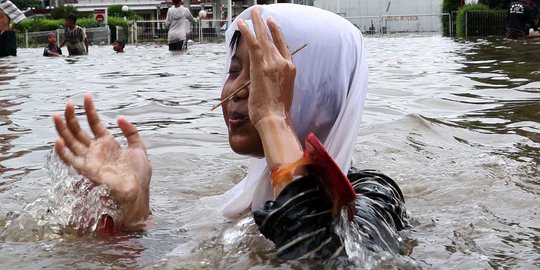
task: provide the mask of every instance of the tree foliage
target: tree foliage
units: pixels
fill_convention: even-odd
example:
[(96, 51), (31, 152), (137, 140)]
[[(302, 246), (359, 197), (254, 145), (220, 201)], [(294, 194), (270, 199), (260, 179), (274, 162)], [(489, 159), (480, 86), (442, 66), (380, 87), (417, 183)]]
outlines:
[(482, 11), (491, 10), (487, 5), (481, 4), (468, 4), (461, 8), (460, 8), (457, 14), (456, 23), (456, 35), (459, 37), (465, 37), (466, 35), (466, 30), (465, 17), (467, 12), (470, 11), (477, 11), (484, 10)]
[(493, 9), (505, 10), (508, 8), (511, 1), (512, 0), (479, 0), (478, 2), (479, 4), (483, 4)]
[(64, 19), (67, 14), (72, 13), (78, 15), (79, 15), (76, 7), (72, 5), (61, 5), (57, 7), (56, 7), (49, 15), (51, 19)]
[(41, 8), (41, 5), (38, 0), (10, 0), (21, 10), (25, 10), (29, 8)]
[(123, 5), (112, 5), (108, 7), (108, 16), (110, 17), (114, 17), (123, 18), (124, 16), (128, 18), (130, 20), (137, 20), (142, 18), (138, 15), (132, 10), (130, 10), (127, 12), (126, 13), (122, 11), (122, 9)]
[(461, 2), (461, 0), (443, 0), (442, 8), (442, 12), (445, 13), (451, 13), (455, 11), (457, 11), (460, 6)]

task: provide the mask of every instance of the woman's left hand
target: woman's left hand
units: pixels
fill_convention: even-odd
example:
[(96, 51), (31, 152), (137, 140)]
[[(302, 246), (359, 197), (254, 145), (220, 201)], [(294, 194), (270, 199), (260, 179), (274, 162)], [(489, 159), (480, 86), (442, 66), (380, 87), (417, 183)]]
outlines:
[(289, 122), (289, 113), (292, 102), (296, 69), (284, 37), (279, 27), (273, 18), (269, 17), (267, 21), (268, 26), (272, 35), (273, 41), (269, 37), (262, 19), (258, 8), (256, 7), (251, 10), (251, 16), (255, 32), (255, 36), (251, 33), (243, 20), (238, 21), (238, 26), (248, 47), (250, 63), (250, 77), (251, 81), (249, 98), (248, 103), (250, 120), (255, 127), (258, 127), (259, 122), (268, 117), (271, 119), (276, 118), (283, 119)]

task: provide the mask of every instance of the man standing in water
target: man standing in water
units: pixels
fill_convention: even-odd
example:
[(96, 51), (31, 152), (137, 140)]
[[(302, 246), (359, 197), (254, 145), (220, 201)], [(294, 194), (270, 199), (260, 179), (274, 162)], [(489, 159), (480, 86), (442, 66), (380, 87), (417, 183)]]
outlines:
[(538, 31), (537, 27), (535, 24), (532, 13), (529, 7), (533, 4), (533, 0), (519, 0), (511, 3), (509, 9), (507, 19), (507, 26), (506, 37), (512, 39), (526, 39), (529, 32), (529, 28), (532, 28), (536, 31)]
[(168, 40), (169, 50), (173, 51), (178, 50), (183, 50), (187, 49), (186, 32), (186, 24), (188, 20), (193, 23), (197, 23), (195, 19), (187, 8), (183, 7), (181, 0), (173, 0), (174, 6), (169, 8), (167, 14), (166, 18), (165, 25), (168, 29)]
[(17, 52), (16, 38), (15, 31), (11, 27), (11, 21), (18, 23), (27, 17), (10, 1), (0, 0), (0, 57), (11, 56), (16, 56)]

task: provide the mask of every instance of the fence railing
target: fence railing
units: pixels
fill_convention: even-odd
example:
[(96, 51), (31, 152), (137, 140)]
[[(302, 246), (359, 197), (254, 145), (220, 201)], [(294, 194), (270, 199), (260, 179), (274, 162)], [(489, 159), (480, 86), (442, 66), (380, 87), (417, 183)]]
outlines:
[[(226, 24), (226, 20), (201, 20), (194, 24), (190, 24), (186, 27), (187, 39), (190, 39), (196, 42), (218, 42), (224, 40), (224, 34), (227, 26)], [(168, 32), (164, 20), (151, 20), (147, 21), (137, 21), (132, 25), (133, 29), (134, 43), (152, 42), (165, 43), (167, 42)]]
[(506, 29), (506, 24), (507, 10), (487, 10), (485, 11), (467, 11), (465, 14), (465, 36), (485, 36), (494, 35), (501, 36), (505, 35)]
[[(64, 38), (64, 29), (55, 29), (57, 30), (48, 31), (28, 32), (26, 31), (22, 34), (17, 34), (17, 41), (18, 47), (23, 47), (27, 48), (32, 47), (44, 47), (48, 45), (47, 37), (51, 33), (55, 33), (57, 37), (57, 46), (61, 43)], [(89, 43), (95, 45), (110, 44), (111, 42), (110, 28), (107, 25), (102, 27), (92, 28), (86, 28), (84, 29), (89, 40)]]
[(448, 22), (449, 25), (452, 25), (452, 19), (449, 13), (438, 13), (436, 14), (416, 14), (394, 15), (372, 16), (367, 16), (345, 17), (366, 35), (377, 35), (381, 36), (386, 35), (390, 35), (416, 33), (444, 33), (443, 21)]
[[(433, 33), (442, 34), (449, 30), (451, 36), (454, 32), (452, 16), (448, 13), (440, 13), (436, 14), (415, 14), (397, 15), (367, 16), (345, 17), (366, 35), (376, 35), (380, 36), (416, 33)], [(129, 43), (143, 43), (147, 42), (158, 43), (166, 43), (168, 30), (165, 26), (165, 20), (146, 20), (144, 21), (134, 21), (128, 28), (117, 26), (113, 31), (113, 38), (119, 39)], [(225, 31), (227, 27), (227, 20), (201, 20), (194, 24), (187, 24), (187, 38), (197, 42), (219, 42), (225, 40)], [(479, 29), (480, 26), (501, 29), (500, 25), (505, 20), (501, 20), (501, 14), (492, 12), (492, 17), (485, 15), (479, 15), (475, 12), (469, 12), (466, 19), (467, 23), (471, 25), (466, 29)], [(42, 32), (28, 32), (23, 35), (18, 35), (18, 41), (19, 47), (28, 47), (47, 46), (47, 36), (51, 31)], [(111, 44), (111, 32), (108, 26), (96, 28), (87, 28), (86, 32), (91, 44)], [(56, 30), (59, 43), (63, 38), (63, 29)], [(495, 26), (485, 26), (495, 20), (497, 18)], [(478, 33), (483, 31), (474, 30)]]

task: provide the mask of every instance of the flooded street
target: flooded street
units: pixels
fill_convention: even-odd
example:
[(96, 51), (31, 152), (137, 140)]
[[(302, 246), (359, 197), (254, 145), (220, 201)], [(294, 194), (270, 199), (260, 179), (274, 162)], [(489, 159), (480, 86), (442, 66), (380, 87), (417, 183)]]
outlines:
[[(220, 110), (209, 111), (219, 100), (226, 44), (193, 44), (186, 53), (173, 54), (164, 46), (154, 45), (128, 46), (125, 54), (114, 54), (111, 47), (90, 47), (90, 55), (77, 58), (42, 58), (42, 49), (19, 49), (17, 58), (0, 58), (0, 218), (0, 228), (31, 209), (48, 210), (52, 202), (66, 199), (51, 193), (52, 179), (46, 169), (59, 164), (46, 161), (56, 137), (51, 115), (62, 112), (67, 100), (74, 100), (81, 114), (83, 93), (92, 93), (102, 120), (118, 134), (115, 119), (121, 115), (134, 122), (147, 146), (154, 171), (151, 186), (151, 204), (155, 224), (144, 233), (106, 238), (44, 235), (38, 218), (30, 218), (16, 227), (9, 225), (0, 242), (0, 264), (2, 269), (82, 269), (127, 268), (168, 269), (245, 269), (254, 266), (285, 269), (304, 269), (318, 267), (314, 262), (284, 262), (274, 259), (268, 252), (272, 247), (258, 233), (249, 217), (236, 221), (227, 221), (218, 211), (225, 199), (219, 195), (244, 178), (249, 160), (229, 150), (227, 132)], [(363, 268), (438, 269), (532, 269), (540, 267), (540, 43), (515, 42), (497, 38), (464, 40), (427, 36), (364, 38), (369, 66), (369, 92), (354, 155), (356, 168), (378, 169), (395, 179), (403, 190), (413, 229), (405, 234), (406, 245), (402, 256), (380, 256), (356, 263)]]

